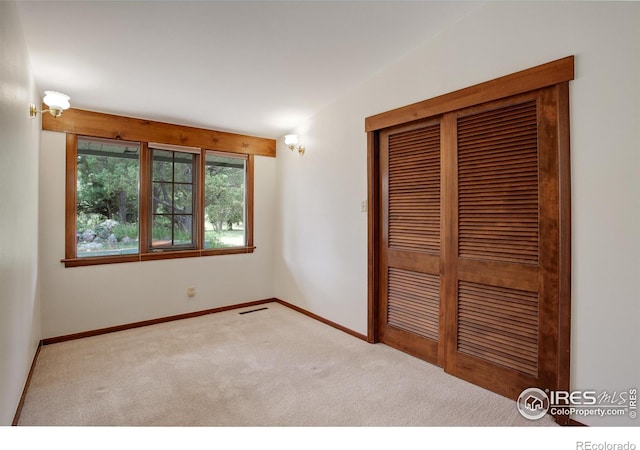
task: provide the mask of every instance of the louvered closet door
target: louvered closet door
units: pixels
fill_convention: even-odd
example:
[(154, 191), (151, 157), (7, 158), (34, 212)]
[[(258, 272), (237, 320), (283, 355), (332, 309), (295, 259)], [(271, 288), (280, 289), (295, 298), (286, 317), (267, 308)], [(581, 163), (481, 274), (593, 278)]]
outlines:
[(438, 363), (438, 351), (440, 336), (440, 214), (440, 121), (429, 122), (383, 131), (380, 136), (380, 167), (382, 184), (381, 207), (381, 236), (379, 337), (380, 341), (431, 362)]
[(554, 98), (550, 89), (448, 114), (443, 120), (447, 131), (447, 146), (451, 148), (443, 175), (452, 180), (445, 195), (447, 202), (446, 214), (451, 224), (444, 255), (447, 334), (445, 370), (451, 373), (514, 399), (527, 387), (554, 387), (557, 370), (553, 365), (557, 354), (557, 290), (544, 287), (557, 285), (558, 202), (557, 195), (557, 145), (553, 117), (550, 113)]

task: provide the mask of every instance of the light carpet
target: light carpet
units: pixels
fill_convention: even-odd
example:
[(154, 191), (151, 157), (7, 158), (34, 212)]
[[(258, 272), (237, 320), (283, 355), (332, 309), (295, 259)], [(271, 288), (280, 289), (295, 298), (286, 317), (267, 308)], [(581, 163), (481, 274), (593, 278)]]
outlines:
[(242, 314), (258, 307), (240, 309), (45, 346), (40, 352), (18, 425), (167, 426), (543, 426), (556, 425), (549, 416), (534, 422), (520, 416), (513, 401), (444, 373), (442, 369), (381, 344), (372, 345), (276, 303), (268, 303), (265, 310)]

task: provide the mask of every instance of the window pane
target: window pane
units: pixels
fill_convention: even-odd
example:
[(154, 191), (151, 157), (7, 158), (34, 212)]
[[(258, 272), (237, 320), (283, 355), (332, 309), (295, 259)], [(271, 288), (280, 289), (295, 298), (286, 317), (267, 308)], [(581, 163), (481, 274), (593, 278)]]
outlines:
[(79, 137), (78, 142), (77, 159), (76, 224), (76, 256), (80, 258), (85, 257), (113, 255), (134, 254), (139, 252), (138, 207), (139, 201), (139, 162), (140, 146), (136, 143)]
[(152, 247), (161, 247), (170, 246), (172, 243), (172, 235), (171, 216), (163, 216), (153, 215), (152, 232)]
[(193, 179), (194, 165), (195, 159), (195, 155), (187, 153), (175, 153), (175, 161), (174, 172), (175, 182), (182, 182), (191, 183)]
[(188, 184), (174, 184), (174, 203), (173, 212), (176, 214), (191, 214), (193, 205), (192, 185)]
[[(152, 187), (152, 196), (151, 247), (158, 249), (170, 249), (174, 247), (185, 247), (194, 248), (194, 201), (196, 165), (198, 161), (198, 156), (194, 154), (163, 150), (151, 149), (153, 162)], [(156, 170), (162, 173), (156, 174)]]
[(189, 245), (193, 243), (193, 232), (192, 234), (193, 226), (193, 220), (191, 215), (174, 215), (174, 245)]
[(173, 152), (157, 150), (153, 150), (153, 181), (167, 181), (171, 182), (173, 178)]
[(227, 156), (211, 153), (206, 154), (205, 185), (205, 248), (241, 247), (246, 245), (245, 220), (245, 186), (246, 162), (245, 158)]
[(173, 184), (171, 183), (153, 182), (153, 193), (152, 214), (171, 214), (173, 210)]

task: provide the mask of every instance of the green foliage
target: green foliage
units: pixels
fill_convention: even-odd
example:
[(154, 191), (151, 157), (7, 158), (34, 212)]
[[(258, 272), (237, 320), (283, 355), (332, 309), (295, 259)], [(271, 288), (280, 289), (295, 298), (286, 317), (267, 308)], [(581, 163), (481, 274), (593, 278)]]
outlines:
[(214, 230), (205, 230), (205, 248), (223, 248), (236, 247), (245, 245), (244, 237), (244, 230), (238, 229), (226, 230), (221, 232)]
[(78, 215), (84, 214), (88, 217), (97, 215), (123, 223), (136, 222), (138, 211), (138, 173), (139, 167), (138, 160), (125, 158), (90, 155), (79, 152), (77, 163), (78, 180), (77, 201)]
[(120, 223), (113, 228), (113, 233), (118, 241), (120, 241), (124, 238), (127, 237), (133, 240), (138, 239), (138, 223), (128, 223), (124, 224)]
[[(172, 234), (170, 225), (162, 224), (157, 224), (153, 226), (153, 240), (156, 241), (171, 241)], [(191, 231), (189, 230), (185, 230), (180, 227), (175, 230), (174, 239), (174, 244), (176, 244), (192, 242)]]
[(208, 165), (206, 170), (205, 189), (205, 200), (206, 204), (205, 211), (207, 219), (216, 231), (222, 231), (224, 228), (231, 229), (233, 223), (244, 222), (244, 188), (245, 184), (244, 175), (244, 171), (242, 168)]
[(224, 244), (220, 238), (220, 233), (213, 230), (205, 231), (205, 248), (219, 248), (224, 247)]
[(94, 230), (98, 225), (107, 218), (99, 214), (91, 213), (78, 213), (77, 218), (77, 230), (82, 233), (84, 231), (88, 229)]

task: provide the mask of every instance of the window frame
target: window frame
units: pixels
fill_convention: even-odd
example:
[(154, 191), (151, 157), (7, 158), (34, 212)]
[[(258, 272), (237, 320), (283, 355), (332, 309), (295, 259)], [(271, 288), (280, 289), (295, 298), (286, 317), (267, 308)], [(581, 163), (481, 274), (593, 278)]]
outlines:
[[(77, 257), (76, 230), (77, 204), (77, 172), (78, 136), (90, 138), (104, 136), (94, 136), (87, 134), (66, 133), (65, 193), (65, 257), (61, 261), (67, 267), (73, 267), (141, 261), (252, 253), (256, 250), (253, 242), (254, 208), (254, 154), (235, 151), (227, 151), (218, 148), (192, 147), (190, 151), (184, 151), (185, 147), (155, 142), (151, 142), (152, 147), (160, 150), (183, 151), (197, 154), (197, 164), (194, 199), (195, 208), (194, 215), (194, 248), (182, 249), (178, 248), (152, 249), (150, 232), (151, 208), (151, 153), (149, 141), (129, 139), (126, 140), (140, 143), (139, 210), (139, 249), (138, 254)], [(204, 186), (206, 152), (214, 152), (232, 157), (246, 159), (245, 188), (245, 245), (236, 247), (214, 248), (204, 249)]]
[[(203, 215), (199, 207), (198, 197), (201, 181), (199, 176), (200, 158), (201, 150), (194, 151), (190, 149), (172, 148), (166, 148), (162, 145), (154, 144), (148, 146), (149, 156), (151, 160), (150, 169), (150, 177), (149, 181), (150, 185), (149, 195), (146, 200), (149, 202), (150, 210), (148, 216), (151, 220), (147, 237), (146, 249), (150, 252), (155, 252), (177, 250), (190, 250), (197, 249), (198, 243), (198, 223)], [(192, 191), (191, 208), (191, 213), (182, 215), (190, 215), (192, 220), (191, 233), (191, 243), (187, 244), (175, 244), (174, 233), (174, 220), (176, 215), (181, 215), (175, 213), (173, 204), (176, 185), (187, 185), (188, 183), (191, 187)], [(159, 214), (154, 211), (153, 202), (154, 198), (153, 195), (154, 183), (172, 184), (172, 211), (168, 214)], [(154, 217), (160, 215), (171, 216), (172, 243), (167, 245), (154, 245), (153, 232)], [(159, 181), (154, 179), (154, 151), (168, 152), (172, 153), (172, 177), (171, 181)], [(192, 163), (194, 170), (191, 183), (177, 182), (175, 177), (176, 153), (192, 155)]]

